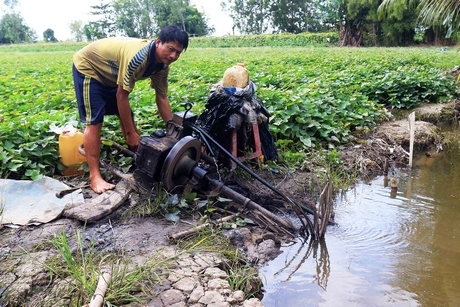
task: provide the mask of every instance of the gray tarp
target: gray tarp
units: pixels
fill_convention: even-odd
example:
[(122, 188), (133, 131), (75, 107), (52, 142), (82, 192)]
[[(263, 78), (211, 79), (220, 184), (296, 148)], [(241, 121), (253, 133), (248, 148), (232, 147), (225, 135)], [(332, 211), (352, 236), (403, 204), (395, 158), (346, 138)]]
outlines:
[(67, 185), (57, 180), (48, 177), (44, 177), (36, 181), (20, 180), (0, 179), (0, 212), (2, 212), (0, 219), (0, 224), (12, 226), (15, 225), (25, 225), (46, 223), (60, 216), (64, 210), (84, 203), (84, 199), (80, 189), (61, 198), (56, 197), (56, 193), (69, 188)]

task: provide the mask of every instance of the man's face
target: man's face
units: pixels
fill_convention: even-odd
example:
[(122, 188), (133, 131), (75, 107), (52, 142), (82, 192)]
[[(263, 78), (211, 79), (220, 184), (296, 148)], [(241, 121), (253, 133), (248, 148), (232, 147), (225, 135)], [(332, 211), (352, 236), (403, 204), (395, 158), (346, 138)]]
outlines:
[(182, 46), (176, 41), (172, 41), (165, 43), (161, 42), (158, 38), (156, 41), (156, 55), (155, 62), (158, 63), (162, 63), (168, 65), (177, 60), (181, 54), (183, 50)]

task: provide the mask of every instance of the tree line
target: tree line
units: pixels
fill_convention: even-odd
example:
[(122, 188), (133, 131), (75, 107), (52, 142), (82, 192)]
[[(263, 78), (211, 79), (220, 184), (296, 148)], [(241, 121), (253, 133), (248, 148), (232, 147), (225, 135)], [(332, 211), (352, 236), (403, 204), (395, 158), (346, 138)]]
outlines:
[[(233, 19), (233, 34), (296, 33), (310, 32), (315, 33), (336, 31), (340, 36), (340, 45), (345, 46), (404, 46), (416, 43), (437, 44), (450, 44), (455, 42), (460, 22), (460, 1), (444, 0), (299, 0), (223, 0), (220, 7)], [(208, 18), (187, 0), (101, 0), (101, 4), (92, 6), (90, 13), (94, 16), (94, 20), (85, 24), (79, 20), (71, 22), (70, 27), (74, 40), (79, 41), (86, 40), (90, 41), (111, 36), (121, 36), (151, 38), (155, 36), (164, 25), (174, 24), (181, 27), (192, 36), (205, 36), (213, 34), (215, 30), (209, 23)], [(14, 10), (19, 0), (2, 0), (7, 9), (0, 20), (0, 43), (36, 42), (37, 34), (26, 25), (19, 13)], [(43, 34), (44, 40), (52, 42), (57, 40), (52, 29), (47, 29)]]
[(337, 31), (340, 35), (340, 45), (345, 46), (403, 46), (418, 43), (436, 44), (453, 43), (456, 38), (455, 34), (459, 24), (460, 2), (451, 0), (382, 0), (339, 0), (225, 0), (220, 4), (233, 20), (234, 29), (243, 34), (254, 34), (287, 32), (292, 33)]

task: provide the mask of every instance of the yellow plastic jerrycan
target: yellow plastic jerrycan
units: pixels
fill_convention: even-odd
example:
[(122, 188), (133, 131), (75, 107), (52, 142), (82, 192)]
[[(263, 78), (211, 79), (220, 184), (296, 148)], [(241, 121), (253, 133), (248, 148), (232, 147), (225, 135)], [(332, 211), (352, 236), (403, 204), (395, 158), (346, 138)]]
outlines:
[(82, 163), (86, 161), (86, 157), (79, 153), (78, 148), (83, 143), (83, 139), (84, 135), (81, 131), (77, 130), (72, 136), (69, 132), (71, 131), (63, 131), (59, 136), (59, 153), (61, 158), (61, 162), (67, 167), (63, 172), (63, 176), (74, 176), (81, 175), (85, 172), (79, 169)]

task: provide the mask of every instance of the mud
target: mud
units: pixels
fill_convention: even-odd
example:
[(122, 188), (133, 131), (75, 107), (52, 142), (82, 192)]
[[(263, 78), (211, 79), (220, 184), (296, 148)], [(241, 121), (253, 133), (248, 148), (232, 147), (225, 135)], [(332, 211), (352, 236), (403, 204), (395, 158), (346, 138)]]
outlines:
[[(73, 249), (77, 249), (76, 234), (81, 233), (85, 248), (124, 256), (136, 264), (144, 263), (155, 254), (169, 257), (183, 252), (169, 238), (171, 234), (179, 233), (199, 224), (201, 220), (191, 217), (178, 223), (172, 223), (160, 217), (124, 217), (123, 213), (135, 206), (135, 202), (129, 200), (112, 214), (94, 223), (86, 225), (73, 219), (61, 218), (47, 224), (13, 229), (4, 227), (0, 229), (0, 307), (27, 306), (69, 306), (75, 284), (71, 279), (52, 275), (48, 267), (48, 260), (58, 254), (51, 242), (53, 237), (65, 233)], [(263, 293), (257, 286), (241, 291), (232, 291), (228, 283), (229, 275), (222, 263), (226, 261), (223, 256), (211, 253), (196, 253), (178, 256), (169, 269), (157, 273), (161, 277), (151, 291), (141, 291), (137, 292), (140, 302), (128, 303), (121, 306), (262, 306), (259, 299)], [(346, 170), (368, 176), (377, 175), (384, 171), (385, 162), (390, 161), (398, 165), (408, 165), (408, 132), (406, 120), (384, 123), (375, 130), (364, 135), (357, 133), (355, 142), (340, 149), (340, 158)], [(314, 207), (318, 197), (318, 168), (323, 167), (307, 161), (302, 167), (294, 172), (281, 169), (261, 169), (259, 173), (276, 188), (306, 205)], [(223, 232), (249, 263), (255, 266), (263, 265), (277, 256), (282, 238), (255, 226), (238, 227)], [(234, 174), (227, 180), (251, 199), (273, 211), (283, 203), (283, 199), (252, 178), (240, 178)], [(417, 150), (430, 150), (444, 139), (435, 124), (423, 121), (424, 117), (418, 117), (416, 145)], [(449, 121), (457, 123), (458, 103), (445, 105), (441, 111), (436, 107), (433, 112), (422, 111), (428, 118), (438, 118), (433, 113), (450, 114)], [(252, 299), (246, 299), (252, 294)]]

